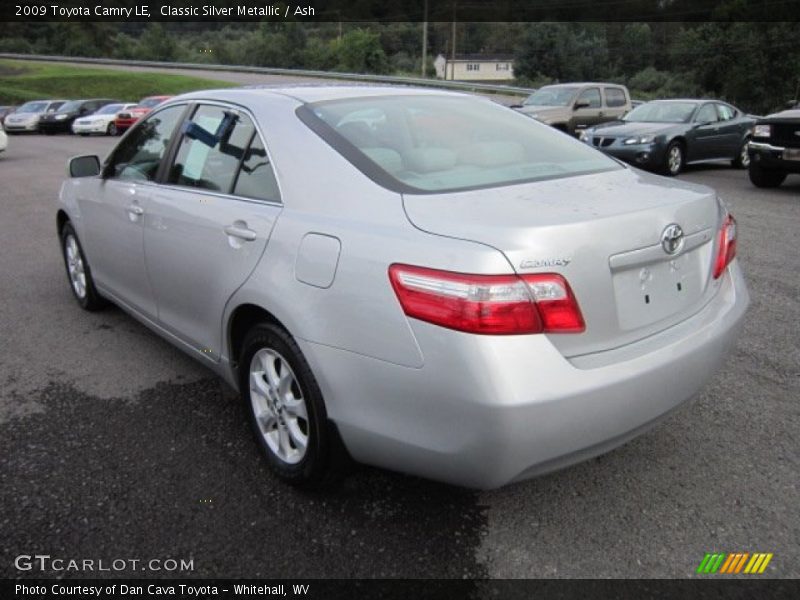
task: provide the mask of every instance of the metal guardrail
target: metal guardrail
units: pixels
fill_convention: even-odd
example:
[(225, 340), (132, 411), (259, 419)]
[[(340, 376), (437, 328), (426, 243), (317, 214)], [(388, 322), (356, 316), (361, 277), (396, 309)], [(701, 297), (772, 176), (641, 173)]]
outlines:
[(534, 89), (503, 85), (450, 81), (422, 78), (331, 72), (323, 71), (232, 65), (170, 62), (55, 56), (9, 53), (0, 53), (0, 58), (19, 60), (93, 64), (115, 66), (151, 67), (203, 71), (219, 71), (315, 78), (319, 78), (376, 83), (430, 87), (474, 92), (503, 94), (511, 96), (525, 96), (533, 93)]

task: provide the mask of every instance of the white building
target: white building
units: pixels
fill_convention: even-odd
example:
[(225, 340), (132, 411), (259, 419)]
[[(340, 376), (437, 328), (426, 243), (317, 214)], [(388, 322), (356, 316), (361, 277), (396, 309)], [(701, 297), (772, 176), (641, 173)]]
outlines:
[(514, 79), (513, 66), (513, 55), (456, 54), (455, 59), (439, 54), (434, 62), (437, 77), (441, 79), (461, 81), (507, 81)]

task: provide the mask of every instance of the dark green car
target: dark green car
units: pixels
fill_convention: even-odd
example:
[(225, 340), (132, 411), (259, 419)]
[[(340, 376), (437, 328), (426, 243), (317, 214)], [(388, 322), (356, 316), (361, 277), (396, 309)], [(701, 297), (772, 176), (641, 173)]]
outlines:
[(735, 167), (746, 168), (749, 164), (747, 145), (755, 119), (729, 104), (721, 101), (693, 99), (677, 99), (673, 100), (658, 100), (645, 103), (635, 108), (620, 120), (602, 124), (585, 130), (580, 136), (582, 141), (635, 166), (657, 171), (669, 176), (678, 175), (686, 164), (723, 160), (730, 161)]

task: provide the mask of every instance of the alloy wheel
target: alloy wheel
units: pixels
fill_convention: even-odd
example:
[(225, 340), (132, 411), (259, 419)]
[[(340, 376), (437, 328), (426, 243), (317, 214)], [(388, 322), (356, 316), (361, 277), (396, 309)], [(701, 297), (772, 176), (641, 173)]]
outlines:
[(251, 361), (249, 374), (250, 400), (259, 430), (271, 452), (282, 461), (288, 464), (297, 464), (305, 457), (309, 441), (309, 420), (305, 399), (296, 377), (289, 364), (283, 356), (271, 348), (262, 348), (255, 353)]
[(680, 171), (682, 163), (682, 152), (680, 146), (675, 145), (669, 149), (668, 158), (668, 167), (671, 174), (676, 174)]
[(65, 250), (67, 262), (67, 267), (71, 284), (76, 295), (79, 299), (83, 300), (86, 296), (87, 291), (85, 267), (76, 238), (72, 235), (68, 235), (65, 240)]

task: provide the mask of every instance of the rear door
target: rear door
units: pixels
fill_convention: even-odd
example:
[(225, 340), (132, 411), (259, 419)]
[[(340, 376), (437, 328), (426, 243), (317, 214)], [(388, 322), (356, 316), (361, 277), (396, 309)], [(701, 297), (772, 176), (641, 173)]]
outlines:
[(721, 158), (732, 158), (738, 155), (743, 137), (743, 128), (741, 120), (737, 118), (738, 114), (736, 110), (729, 105), (721, 103), (716, 103), (716, 107), (719, 118), (719, 150)]
[(159, 322), (169, 331), (204, 355), (217, 360), (222, 346), (220, 321), (227, 301), (246, 280), (261, 258), (275, 222), (281, 210), (281, 198), (271, 161), (262, 135), (257, 131), (253, 117), (236, 107), (211, 103), (198, 105), (175, 151), (175, 155), (161, 185), (152, 192), (145, 235), (146, 265), (157, 303)]
[(604, 113), (601, 117), (601, 121), (607, 121), (616, 120), (622, 117), (628, 111), (629, 104), (626, 92), (623, 88), (612, 86), (606, 86), (603, 90), (604, 100), (605, 106)]

